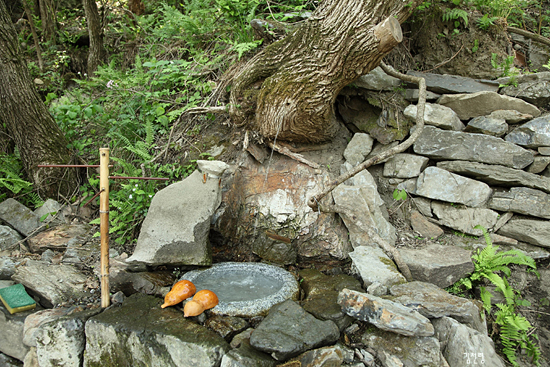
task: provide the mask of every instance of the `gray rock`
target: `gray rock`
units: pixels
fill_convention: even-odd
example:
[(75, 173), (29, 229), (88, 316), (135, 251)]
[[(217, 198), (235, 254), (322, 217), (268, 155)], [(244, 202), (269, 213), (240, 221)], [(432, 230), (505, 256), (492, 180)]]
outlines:
[(375, 332), (363, 334), (362, 342), (367, 346), (375, 351), (379, 357), (384, 353), (398, 358), (402, 362), (402, 366), (407, 367), (416, 367), (420, 366), (431, 367), (441, 367), (441, 361), (440, 344), (437, 338), (433, 337), (412, 337), (404, 336), (390, 332), (376, 330)]
[(87, 224), (62, 224), (52, 229), (44, 231), (28, 239), (27, 242), (31, 251), (35, 253), (41, 253), (48, 249), (59, 251), (61, 251), (67, 248), (70, 243), (73, 246), (82, 244), (86, 242), (90, 239), (91, 235), (90, 231), (92, 227)]
[(344, 152), (344, 156), (347, 162), (354, 166), (358, 165), (358, 164), (363, 162), (369, 153), (371, 152), (374, 140), (369, 134), (363, 133), (356, 133), (351, 140), (346, 148)]
[(197, 166), (201, 173), (206, 174), (213, 178), (217, 178), (221, 177), (225, 170), (229, 168), (229, 165), (222, 161), (201, 160), (197, 160)]
[(298, 355), (308, 350), (328, 345), (337, 341), (340, 335), (339, 330), (335, 323), (331, 321), (320, 321), (302, 309), (299, 305), (292, 301), (288, 300), (275, 306), (270, 310), (269, 314), (251, 334), (250, 343), (255, 349), (268, 353), (276, 360), (282, 361)]
[(547, 156), (550, 156), (550, 147), (538, 147), (538, 150), (539, 154)]
[(332, 193), (336, 205), (346, 209), (348, 213), (339, 213), (349, 231), (349, 237), (353, 247), (369, 245), (377, 242), (368, 235), (369, 231), (375, 231), (378, 235), (389, 243), (393, 245), (397, 238), (395, 233), (395, 229), (386, 219), (376, 199), (377, 192), (376, 187), (368, 186), (354, 187), (343, 185), (339, 185)]
[(349, 253), (349, 256), (352, 262), (352, 272), (360, 276), (364, 283), (364, 287), (369, 287), (372, 283), (377, 283), (387, 287), (406, 282), (406, 280), (403, 276), (397, 269), (396, 265), (393, 262), (380, 248), (371, 246), (357, 246), (354, 251)]
[(529, 120), (533, 118), (533, 116), (528, 114), (523, 114), (517, 111), (513, 110), (497, 110), (490, 113), (487, 117), (492, 118), (499, 119), (503, 119), (509, 124), (515, 124)]
[(0, 257), (0, 280), (10, 280), (15, 271), (16, 265), (19, 263), (14, 262), (11, 258), (7, 257)]
[(0, 366), (7, 367), (21, 367), (22, 365), (20, 361), (14, 358), (12, 358), (8, 356), (1, 353), (0, 354)]
[(39, 218), (32, 211), (22, 204), (12, 198), (9, 198), (0, 203), (0, 218), (9, 224), (14, 228), (25, 236), (28, 236), (29, 234), (40, 226)]
[(550, 221), (544, 221), (528, 219), (512, 219), (499, 230), (498, 234), (516, 239), (523, 242), (542, 247), (550, 248)]
[(489, 235), (493, 244), (496, 245), (501, 245), (516, 246), (518, 245), (518, 241), (514, 239), (496, 234), (494, 233), (490, 233)]
[(449, 317), (441, 317), (443, 318), (433, 320), (432, 322), (441, 345), (441, 349), (445, 358), (450, 366), (463, 366), (472, 365), (475, 363), (482, 365), (498, 367), (504, 367), (504, 364), (500, 358), (495, 352), (492, 340), (486, 335), (484, 335), (473, 329), (468, 327)]
[(509, 96), (520, 98), (540, 108), (547, 108), (550, 102), (550, 72), (541, 72), (533, 74), (522, 75), (515, 78), (516, 85), (510, 85), (501, 89), (500, 93)]
[(299, 366), (323, 366), (327, 367), (332, 366), (339, 366), (343, 364), (344, 358), (342, 350), (339, 346), (330, 346), (307, 351), (303, 353), (294, 359), (300, 363)]
[(344, 311), (349, 315), (359, 320), (369, 322), (381, 330), (390, 331), (397, 334), (408, 336), (432, 336), (434, 332), (433, 327), (428, 319), (421, 315), (416, 311), (397, 303), (368, 294), (346, 289), (344, 289), (339, 293), (338, 302)]
[(499, 119), (483, 116), (478, 116), (469, 121), (467, 126), (464, 131), (466, 132), (479, 133), (493, 136), (500, 137), (504, 135), (508, 132), (508, 125), (504, 119)]
[(508, 187), (515, 186), (523, 186), (541, 190), (550, 193), (550, 179), (528, 172), (498, 165), (489, 165), (480, 163), (463, 161), (445, 161), (437, 163), (437, 167), (466, 176), (474, 178), (477, 180), (485, 182), (490, 185), (495, 185)]
[[(419, 90), (417, 89), (406, 89), (405, 92), (405, 96), (404, 98), (408, 101), (415, 103), (417, 103), (419, 98)], [(426, 101), (433, 101), (437, 100), (440, 96), (440, 94), (437, 94), (427, 90), (426, 95)]]
[[(432, 218), (433, 214), (431, 208), (431, 200), (421, 197), (415, 197), (411, 200), (413, 201), (414, 205), (419, 212), (426, 217)], [(415, 185), (415, 190), (416, 188), (416, 183)]]
[(482, 91), (470, 94), (457, 94), (451, 95), (447, 94), (442, 96), (438, 101), (439, 104), (446, 106), (454, 110), (461, 120), (467, 120), (475, 117), (488, 115), (494, 111), (506, 109), (510, 110), (515, 110), (521, 113), (528, 114), (537, 117), (541, 114), (540, 110), (535, 106), (517, 98), (501, 95), (495, 92), (487, 91)]
[(221, 362), (221, 367), (249, 367), (247, 366), (270, 367), (274, 366), (278, 363), (267, 354), (250, 347), (249, 340), (241, 343), (239, 347), (231, 350), (227, 353), (223, 355)]
[(37, 337), (40, 332), (40, 326), (42, 325), (60, 318), (66, 315), (70, 312), (70, 308), (57, 308), (55, 309), (47, 309), (38, 311), (33, 313), (26, 317), (24, 321), (23, 338), (23, 343), (30, 347), (36, 347), (36, 341)]
[(11, 315), (0, 301), (0, 352), (14, 358), (22, 361), (30, 348), (23, 343), (23, 339), (24, 321), (27, 316), (35, 312), (35, 310), (25, 311)]
[(471, 161), (483, 163), (502, 165), (518, 169), (522, 169), (533, 162), (533, 154), (530, 152), (516, 145), (499, 138), (482, 134), (476, 134), (453, 131), (448, 131), (429, 126), (425, 126), (422, 133), (413, 146), (415, 153), (435, 159), (443, 160), (446, 159)]
[[(458, 116), (451, 108), (436, 104), (426, 103), (424, 114), (424, 121), (426, 125), (431, 125), (446, 130), (453, 130), (460, 131), (464, 130), (465, 126), (460, 120)], [(415, 121), (417, 113), (417, 105), (411, 105), (405, 107), (404, 114), (411, 120)]]
[(362, 88), (370, 90), (380, 91), (385, 90), (392, 91), (396, 88), (400, 87), (401, 83), (401, 80), (394, 77), (388, 75), (383, 71), (381, 67), (377, 67), (371, 71), (367, 74), (360, 77), (353, 83), (356, 87)]
[[(62, 209), (62, 205), (58, 202), (52, 199), (47, 199), (45, 203), (39, 208), (34, 211), (35, 215), (44, 222), (48, 222), (54, 216)], [(64, 217), (62, 213), (57, 217), (56, 222), (60, 223), (64, 222)]]
[(88, 320), (85, 327), (86, 337), (86, 349), (84, 355), (84, 366), (88, 367), (104, 365), (106, 361), (116, 366), (134, 365), (165, 366), (169, 367), (200, 366), (219, 366), (223, 355), (229, 350), (229, 345), (220, 336), (204, 327), (182, 317), (181, 311), (172, 308), (160, 309), (161, 300), (155, 297), (137, 294), (131, 296), (119, 307), (110, 308)]
[(87, 296), (86, 289), (86, 285), (87, 277), (72, 266), (47, 264), (43, 262), (28, 260), (25, 266), (18, 267), (12, 279), (28, 288), (30, 292), (40, 298), (40, 303), (46, 307), (53, 307), (72, 298), (78, 298)]
[(386, 177), (407, 178), (418, 177), (420, 173), (424, 170), (427, 165), (429, 160), (428, 158), (412, 154), (401, 153), (393, 156), (385, 163), (384, 168), (383, 175)]
[(450, 286), (460, 279), (470, 274), (474, 271), (474, 266), (471, 259), (471, 252), (455, 246), (446, 246), (434, 244), (421, 249), (400, 248), (400, 253), (404, 261), (410, 269), (413, 279), (434, 284), (440, 288), (444, 288)]
[(217, 315), (213, 315), (205, 321), (204, 326), (205, 326), (214, 331), (224, 338), (226, 341), (230, 341), (232, 337), (244, 331), (249, 327), (248, 323), (245, 319), (238, 317)]
[(480, 309), (470, 300), (452, 295), (433, 284), (419, 281), (412, 282), (394, 286), (390, 290), (391, 294), (395, 296), (392, 300), (417, 311), (424, 316), (431, 319), (446, 316), (452, 317), (462, 323), (467, 324), (482, 333), (487, 334), (487, 329), (486, 322), (480, 317)]
[(37, 359), (40, 367), (69, 366), (78, 366), (82, 365), (83, 359), (83, 353), (86, 345), (85, 328), (85, 322), (92, 316), (101, 312), (101, 309), (96, 309), (73, 314), (69, 316), (65, 316), (58, 319), (42, 325), (39, 330), (36, 340), (36, 344)]
[(522, 187), (514, 187), (507, 191), (495, 191), (491, 199), (488, 203), (488, 207), (495, 210), (503, 211), (507, 211), (548, 219), (550, 219), (550, 195), (538, 190)]
[(487, 184), (454, 174), (440, 168), (432, 166), (425, 169), (423, 173), (418, 177), (415, 194), (429, 198), (454, 203), (459, 203), (474, 207), (478, 207), (484, 205), (490, 197), (492, 190)]
[(531, 165), (527, 167), (526, 171), (530, 173), (537, 174), (543, 172), (550, 163), (550, 157), (546, 156), (534, 156), (534, 161)]
[(19, 233), (10, 227), (6, 226), (0, 225), (0, 251), (7, 250), (9, 249), (15, 244), (24, 238), (19, 234)]
[(435, 239), (444, 234), (444, 231), (440, 227), (433, 223), (429, 221), (421, 214), (417, 211), (411, 211), (410, 217), (411, 225), (414, 231), (418, 232), (421, 236), (426, 238)]
[(425, 78), (427, 89), (433, 92), (442, 94), (445, 93), (473, 93), (483, 91), (489, 91), (498, 92), (498, 83), (487, 81), (480, 81), (465, 77), (453, 75), (445, 75), (412, 71), (408, 71), (407, 75)]
[(196, 171), (188, 177), (182, 181), (171, 185), (161, 190), (154, 196), (146, 218), (143, 223), (134, 253), (127, 261), (131, 263), (143, 263), (151, 266), (158, 265), (210, 265), (212, 261), (211, 254), (211, 249), (208, 237), (210, 229), (211, 218), (221, 201), (221, 194), (218, 178), (207, 178), (206, 182), (203, 182), (203, 175)]
[(536, 118), (520, 126), (515, 129), (505, 137), (506, 141), (522, 146), (530, 148), (536, 148), (542, 146), (550, 146), (550, 114), (547, 114)]
[(443, 203), (433, 202), (432, 207), (434, 213), (438, 218), (441, 224), (467, 234), (478, 236), (482, 235), (482, 231), (473, 227), (480, 225), (488, 230), (492, 229), (497, 222), (499, 214), (492, 210), (484, 208), (462, 208)]

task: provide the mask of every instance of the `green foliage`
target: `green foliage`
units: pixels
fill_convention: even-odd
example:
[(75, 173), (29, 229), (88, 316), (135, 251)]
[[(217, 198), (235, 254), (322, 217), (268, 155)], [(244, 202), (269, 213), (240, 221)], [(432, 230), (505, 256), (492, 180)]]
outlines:
[(502, 63), (498, 63), (497, 59), (498, 55), (492, 52), (491, 64), (493, 68), (502, 72), (499, 77), (510, 77), (509, 82), (505, 85), (501, 85), (501, 87), (509, 85), (513, 85), (517, 88), (517, 77), (520, 72), (515, 69), (513, 64), (514, 60), (514, 56), (508, 56), (504, 59)]
[(14, 155), (8, 155), (0, 152), (0, 202), (6, 198), (22, 192), (29, 192), (32, 187), (31, 183), (21, 179), (23, 169), (20, 160)]
[(447, 290), (452, 291), (468, 290), (479, 285), (480, 295), (485, 310), (489, 315), (493, 311), (491, 301), (492, 295), (484, 285), (487, 281), (495, 286), (497, 291), (501, 292), (505, 299), (506, 304), (496, 303), (497, 309), (494, 313), (495, 323), (500, 326), (500, 339), (503, 347), (503, 351), (512, 365), (518, 366), (516, 359), (516, 351), (518, 347), (524, 349), (535, 365), (540, 366), (539, 360), (541, 355), (540, 349), (531, 335), (532, 327), (527, 319), (517, 313), (516, 307), (526, 304), (519, 297), (519, 293), (512, 288), (508, 282), (508, 278), (511, 274), (510, 264), (526, 266), (536, 272), (536, 266), (533, 259), (518, 250), (513, 250), (498, 252), (498, 246), (494, 246), (486, 229), (479, 225), (474, 228), (481, 229), (487, 246), (482, 250), (478, 250), (472, 257), (475, 269), (469, 277), (460, 280)]
[(398, 201), (403, 200), (404, 202), (407, 198), (407, 194), (405, 190), (403, 190), (395, 189), (393, 192), (393, 196), (394, 200)]
[(487, 30), (490, 26), (494, 26), (496, 21), (500, 18), (496, 17), (489, 17), (489, 15), (488, 14), (484, 14), (483, 17), (479, 18), (477, 22), (480, 29)]
[(447, 9), (443, 15), (442, 18), (443, 21), (454, 21), (454, 25), (456, 29), (460, 26), (460, 22), (459, 19), (462, 19), (466, 28), (468, 25), (468, 14), (465, 10), (457, 8), (452, 8), (454, 9)]
[(471, 50), (473, 54), (474, 53), (477, 52), (479, 48), (479, 40), (477, 39), (474, 40), (474, 45)]

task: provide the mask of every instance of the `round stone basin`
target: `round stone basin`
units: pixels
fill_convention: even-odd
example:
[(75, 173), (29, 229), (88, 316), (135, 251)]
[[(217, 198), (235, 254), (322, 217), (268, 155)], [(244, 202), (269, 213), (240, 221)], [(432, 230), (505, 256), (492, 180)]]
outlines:
[(212, 265), (209, 269), (192, 271), (183, 275), (181, 279), (189, 280), (195, 284), (197, 291), (204, 289), (212, 290), (218, 296), (219, 304), (209, 311), (215, 314), (244, 317), (251, 317), (259, 315), (265, 315), (272, 306), (288, 299), (297, 299), (299, 292), (298, 283), (293, 275), (284, 269), (274, 266), (261, 263), (250, 263), (229, 262)]

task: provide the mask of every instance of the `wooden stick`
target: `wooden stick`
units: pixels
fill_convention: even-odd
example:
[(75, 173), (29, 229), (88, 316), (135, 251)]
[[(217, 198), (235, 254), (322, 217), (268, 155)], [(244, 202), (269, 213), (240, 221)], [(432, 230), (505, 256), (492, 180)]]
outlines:
[(105, 308), (110, 305), (109, 272), (109, 166), (109, 148), (99, 148), (100, 156), (100, 225), (101, 251), (100, 255), (101, 285), (101, 307)]

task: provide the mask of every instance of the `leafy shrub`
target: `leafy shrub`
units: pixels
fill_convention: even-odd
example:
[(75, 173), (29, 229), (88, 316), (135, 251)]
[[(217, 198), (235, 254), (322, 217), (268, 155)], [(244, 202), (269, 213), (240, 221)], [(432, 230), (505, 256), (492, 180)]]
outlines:
[(493, 311), (491, 302), (492, 294), (486, 289), (484, 281), (488, 281), (494, 285), (498, 291), (504, 295), (506, 304), (497, 303), (497, 309), (494, 313), (495, 323), (500, 326), (500, 337), (504, 353), (512, 365), (519, 366), (516, 360), (516, 349), (520, 347), (525, 350), (535, 365), (540, 366), (541, 352), (531, 333), (532, 327), (528, 320), (516, 312), (516, 306), (522, 304), (519, 293), (510, 286), (507, 279), (511, 274), (509, 265), (513, 264), (526, 266), (536, 272), (536, 266), (533, 259), (518, 250), (511, 250), (503, 252), (498, 252), (499, 246), (493, 246), (491, 239), (485, 228), (479, 225), (474, 228), (482, 230), (487, 246), (482, 250), (478, 250), (472, 257), (475, 268), (474, 272), (467, 278), (463, 278), (453, 285), (451, 290), (456, 290), (462, 288), (469, 290), (475, 287), (479, 287), (481, 299), (485, 310), (489, 315)]

